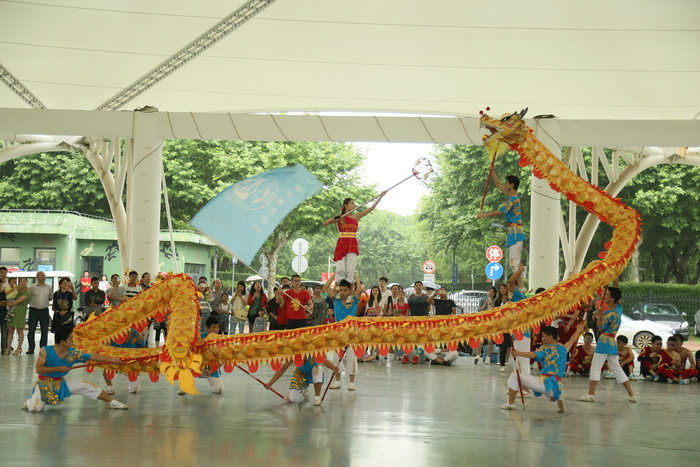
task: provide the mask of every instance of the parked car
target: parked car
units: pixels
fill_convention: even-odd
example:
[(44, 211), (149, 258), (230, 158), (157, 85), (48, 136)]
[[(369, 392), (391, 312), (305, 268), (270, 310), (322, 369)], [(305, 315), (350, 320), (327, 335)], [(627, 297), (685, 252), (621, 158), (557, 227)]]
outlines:
[(651, 345), (651, 338), (655, 335), (661, 336), (665, 345), (666, 340), (674, 334), (673, 330), (669, 327), (660, 323), (648, 320), (635, 320), (623, 315), (621, 324), (617, 334), (618, 336), (623, 335), (628, 338), (629, 343), (638, 348), (643, 348)]
[(631, 318), (635, 320), (647, 320), (656, 322), (667, 326), (672, 329), (673, 333), (679, 333), (687, 340), (690, 333), (688, 321), (686, 319), (686, 313), (681, 313), (673, 304), (667, 303), (645, 302), (640, 302), (633, 307), (631, 313)]
[(488, 295), (486, 291), (470, 290), (461, 290), (463, 291), (448, 294), (449, 298), (453, 300), (459, 307), (458, 313), (478, 313), (482, 302)]

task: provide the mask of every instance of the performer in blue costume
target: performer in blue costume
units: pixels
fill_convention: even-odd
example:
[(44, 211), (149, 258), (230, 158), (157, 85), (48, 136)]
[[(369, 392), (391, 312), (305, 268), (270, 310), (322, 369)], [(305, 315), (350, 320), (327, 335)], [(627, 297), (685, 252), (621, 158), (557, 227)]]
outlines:
[[(307, 388), (313, 383), (314, 389), (314, 406), (321, 406), (321, 391), (324, 379), (323, 375), (323, 371), (320, 365), (315, 359), (311, 357), (306, 360), (302, 366), (295, 369), (288, 391), (284, 399), (290, 402), (302, 402), (308, 394)], [(269, 382), (265, 385), (266, 389), (270, 390), (272, 386), (286, 371), (292, 362), (287, 360), (273, 376)], [(329, 361), (325, 360), (322, 364), (334, 372), (338, 378), (339, 369)]]
[[(208, 368), (203, 368), (202, 373), (210, 384), (213, 394), (222, 394), (224, 387), (223, 379), (221, 377), (221, 369), (219, 368), (215, 371), (211, 372), (211, 368), (207, 367)], [(218, 335), (219, 333), (219, 322), (217, 316), (209, 316), (204, 323), (205, 327), (205, 331), (200, 334), (202, 339), (211, 334)], [(185, 395), (186, 393), (180, 388), (177, 395)]]
[[(132, 328), (129, 337), (121, 344), (117, 344), (116, 342), (112, 341), (110, 345), (114, 347), (131, 349), (138, 348), (147, 348), (147, 342), (142, 333), (139, 332)], [(128, 380), (128, 393), (137, 393), (140, 389), (140, 377), (139, 375), (135, 381)], [(116, 394), (112, 386), (112, 381), (107, 377), (107, 373), (103, 371), (103, 376), (107, 387), (105, 391), (110, 395)]]
[[(352, 296), (352, 284), (344, 279), (337, 284), (338, 291), (330, 286), (336, 275), (332, 273), (328, 280), (324, 285), (324, 290), (327, 294), (329, 298), (333, 300), (333, 306), (336, 322), (340, 322), (350, 316), (357, 316), (359, 301), (362, 295), (365, 290), (356, 273), (354, 283), (356, 287), (355, 294)], [(354, 382), (357, 371), (358, 373), (357, 358), (353, 351), (348, 352), (346, 351), (343, 358), (347, 362), (349, 379), (348, 390), (352, 391), (355, 390)], [(345, 366), (335, 351), (329, 354), (335, 364), (339, 366), (341, 372), (345, 371)], [(341, 385), (339, 378), (331, 384), (330, 389), (340, 389)]]
[(604, 295), (604, 301), (607, 306), (607, 310), (599, 309), (593, 314), (600, 331), (599, 339), (596, 343), (596, 347), (591, 365), (589, 380), (589, 390), (588, 394), (577, 398), (578, 401), (587, 402), (595, 402), (595, 389), (600, 378), (602, 365), (607, 361), (608, 368), (613, 374), (618, 383), (623, 385), (628, 393), (628, 401), (635, 403), (636, 398), (628, 378), (620, 366), (616, 338), (616, 334), (620, 326), (623, 312), (620, 302), (622, 295), (621, 291), (618, 287), (618, 279), (613, 282), (614, 287), (608, 287)]
[[(522, 214), (520, 200), (517, 191), (519, 187), (520, 181), (518, 177), (514, 175), (508, 175), (504, 186), (500, 181), (495, 172), (493, 172), (493, 183), (507, 198), (506, 202), (497, 210), (484, 213), (478, 213), (477, 219), (488, 217), (494, 217), (504, 215), (507, 223), (507, 234), (506, 245), (508, 249), (510, 265), (514, 273), (520, 264), (524, 242), (526, 239), (522, 225)], [(523, 291), (524, 284), (522, 278), (518, 283), (518, 287)]]
[(31, 397), (23, 403), (21, 409), (33, 412), (41, 412), (47, 404), (55, 406), (61, 405), (66, 398), (76, 394), (82, 395), (93, 399), (99, 399), (109, 403), (109, 408), (119, 410), (128, 409), (129, 406), (115, 400), (99, 387), (89, 382), (66, 381), (64, 377), (76, 363), (83, 363), (90, 360), (100, 363), (112, 363), (119, 364), (121, 360), (96, 354), (85, 354), (73, 347), (72, 326), (70, 327), (60, 327), (55, 333), (55, 345), (42, 348), (36, 363), (36, 371), (38, 375)]
[(583, 328), (583, 324), (581, 324), (570, 340), (564, 345), (558, 344), (558, 329), (549, 326), (542, 329), (542, 345), (537, 352), (523, 352), (515, 350), (511, 353), (517, 357), (533, 358), (537, 361), (543, 363), (540, 377), (528, 374), (520, 374), (520, 386), (518, 382), (518, 376), (513, 372), (508, 381), (509, 393), (508, 402), (500, 407), (505, 410), (516, 410), (515, 401), (518, 392), (521, 388), (527, 388), (533, 391), (535, 396), (545, 395), (550, 401), (557, 404), (559, 413), (565, 412), (563, 399), (561, 399), (562, 391), (561, 379), (566, 371), (567, 354), (569, 349), (577, 340), (579, 335)]

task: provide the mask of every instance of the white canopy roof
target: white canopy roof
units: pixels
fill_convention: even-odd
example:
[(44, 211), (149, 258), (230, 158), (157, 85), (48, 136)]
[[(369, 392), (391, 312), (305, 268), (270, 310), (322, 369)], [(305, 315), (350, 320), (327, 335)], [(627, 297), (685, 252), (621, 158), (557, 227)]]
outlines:
[[(692, 120), (700, 116), (700, 3), (694, 0), (666, 2), (652, 0), (571, 2), (531, 1), (414, 0), (277, 0), (225, 37), (120, 108), (127, 111), (147, 104), (169, 112), (359, 111), (470, 116), (489, 105), (495, 114), (530, 107), (530, 115), (553, 114), (564, 119), (667, 120)], [(49, 109), (96, 109), (183, 48), (246, 2), (201, 0), (0, 0), (0, 64)], [(0, 108), (30, 108), (8, 87), (0, 84)]]

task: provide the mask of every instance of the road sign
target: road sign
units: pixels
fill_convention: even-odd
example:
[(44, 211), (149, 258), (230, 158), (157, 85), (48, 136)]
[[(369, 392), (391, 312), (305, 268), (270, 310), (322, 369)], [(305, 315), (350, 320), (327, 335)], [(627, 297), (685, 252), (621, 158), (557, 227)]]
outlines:
[(426, 260), (423, 264), (422, 266), (422, 270), (423, 270), (425, 274), (434, 274), (436, 271), (436, 263), (430, 260)]
[(303, 256), (296, 256), (292, 261), (292, 269), (298, 274), (300, 274), (307, 270), (308, 266), (308, 260)]
[(458, 267), (456, 263), (453, 264), (452, 273), (452, 286), (457, 286), (458, 280)]
[(503, 255), (503, 251), (502, 250), (499, 246), (493, 245), (486, 249), (486, 257), (489, 261), (490, 262), (498, 262), (502, 259)]
[(323, 272), (321, 277), (321, 281), (325, 283), (326, 282), (328, 281), (329, 277), (329, 273), (327, 272)]
[(308, 243), (305, 239), (301, 238), (297, 238), (293, 243), (292, 245), (292, 249), (294, 254), (299, 256), (304, 255), (307, 253), (308, 249)]
[(263, 279), (267, 279), (269, 275), (269, 270), (268, 266), (265, 265), (260, 267), (259, 271), (258, 271), (263, 278)]
[(424, 274), (423, 281), (426, 282), (435, 282), (435, 274)]
[(232, 256), (232, 262), (233, 264), (237, 264), (238, 260), (239, 259), (235, 256)]
[(492, 262), (487, 265), (485, 270), (487, 277), (491, 280), (496, 280), (500, 278), (503, 274), (503, 267), (498, 262)]
[(258, 259), (260, 263), (263, 267), (268, 265), (268, 261), (267, 257), (263, 254), (261, 254)]

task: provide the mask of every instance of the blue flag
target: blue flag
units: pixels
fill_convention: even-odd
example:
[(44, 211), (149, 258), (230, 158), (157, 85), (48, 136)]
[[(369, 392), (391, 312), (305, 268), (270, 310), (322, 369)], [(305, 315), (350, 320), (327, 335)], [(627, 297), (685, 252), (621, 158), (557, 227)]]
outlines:
[(204, 234), (249, 266), (259, 249), (287, 214), (302, 202), (317, 193), (323, 184), (300, 163), (290, 167), (274, 169), (235, 183), (214, 197), (204, 208), (200, 210), (190, 222), (193, 227)]

